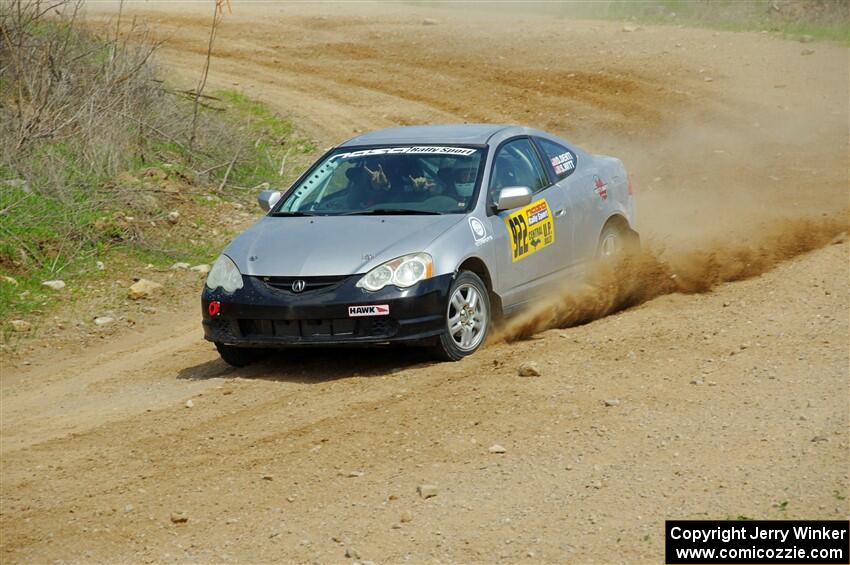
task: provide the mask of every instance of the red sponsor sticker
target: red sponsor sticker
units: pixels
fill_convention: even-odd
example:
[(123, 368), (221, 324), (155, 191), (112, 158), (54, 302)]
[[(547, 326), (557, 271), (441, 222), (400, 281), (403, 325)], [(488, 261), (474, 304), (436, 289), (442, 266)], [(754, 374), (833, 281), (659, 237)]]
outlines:
[(348, 306), (348, 317), (374, 316), (387, 316), (390, 312), (389, 305), (366, 305), (362, 306)]
[(600, 197), (604, 200), (606, 200), (608, 195), (607, 190), (607, 184), (598, 176), (594, 176), (595, 186), (595, 190)]
[(548, 208), (546, 202), (544, 200), (538, 204), (528, 208), (526, 213), (528, 226), (532, 226), (548, 218)]

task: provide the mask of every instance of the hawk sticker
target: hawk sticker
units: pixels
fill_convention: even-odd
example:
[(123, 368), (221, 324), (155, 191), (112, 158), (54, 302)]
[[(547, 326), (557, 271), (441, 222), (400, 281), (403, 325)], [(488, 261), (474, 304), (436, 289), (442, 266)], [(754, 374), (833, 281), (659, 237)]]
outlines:
[(512, 261), (516, 262), (555, 242), (554, 227), (551, 210), (546, 200), (542, 199), (523, 208), (505, 217), (506, 223), (511, 241)]
[(353, 306), (348, 306), (348, 316), (351, 317), (376, 316), (386, 316), (390, 314), (389, 305), (375, 305)]

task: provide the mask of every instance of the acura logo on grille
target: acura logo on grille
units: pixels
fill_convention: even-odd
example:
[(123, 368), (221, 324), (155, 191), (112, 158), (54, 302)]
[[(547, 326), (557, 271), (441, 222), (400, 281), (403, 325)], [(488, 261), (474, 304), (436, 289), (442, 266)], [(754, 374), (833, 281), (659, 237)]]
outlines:
[(293, 282), (291, 286), (292, 291), (296, 293), (300, 293), (304, 290), (306, 286), (306, 282), (304, 280), (298, 279)]

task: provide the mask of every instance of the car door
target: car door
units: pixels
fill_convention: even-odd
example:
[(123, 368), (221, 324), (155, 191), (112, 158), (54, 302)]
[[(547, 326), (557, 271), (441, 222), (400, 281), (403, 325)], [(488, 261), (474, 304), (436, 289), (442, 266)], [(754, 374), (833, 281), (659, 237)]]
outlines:
[(502, 143), (494, 153), (488, 190), (489, 203), (494, 203), (500, 189), (510, 186), (528, 186), (534, 195), (531, 205), (499, 212), (489, 217), (495, 241), (495, 259), (498, 270), (497, 276), (504, 307), (508, 310), (532, 298), (536, 289), (567, 265), (558, 244), (559, 235), (554, 220), (555, 215), (563, 211), (566, 205), (562, 190), (553, 183), (545, 170), (539, 153), (529, 137), (517, 137)]
[(555, 214), (555, 222), (561, 238), (563, 254), (567, 269), (576, 269), (587, 259), (586, 252), (588, 224), (587, 220), (593, 204), (591, 196), (596, 194), (585, 186), (592, 184), (592, 175), (588, 168), (589, 160), (583, 159), (580, 164), (578, 152), (562, 144), (546, 138), (535, 137), (534, 141), (544, 158), (549, 174), (553, 177), (563, 196), (565, 206)]

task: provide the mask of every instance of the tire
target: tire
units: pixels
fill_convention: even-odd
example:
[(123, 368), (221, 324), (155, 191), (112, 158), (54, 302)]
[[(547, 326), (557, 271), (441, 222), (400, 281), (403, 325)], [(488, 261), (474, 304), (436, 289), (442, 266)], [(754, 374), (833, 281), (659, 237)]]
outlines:
[[(486, 286), (477, 275), (469, 271), (462, 271), (455, 279), (449, 291), (446, 308), (444, 332), (440, 335), (434, 348), (434, 354), (438, 359), (446, 361), (457, 361), (475, 352), (485, 341), (491, 322), (491, 306)], [(464, 310), (458, 310), (459, 305)]]
[(639, 238), (636, 233), (632, 231), (624, 221), (609, 221), (602, 230), (597, 249), (597, 258), (604, 261), (615, 261), (627, 254), (633, 253), (639, 250)]
[(239, 368), (247, 366), (256, 361), (261, 357), (260, 350), (245, 348), (225, 344), (215, 341), (215, 345), (222, 359), (231, 366)]

